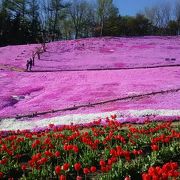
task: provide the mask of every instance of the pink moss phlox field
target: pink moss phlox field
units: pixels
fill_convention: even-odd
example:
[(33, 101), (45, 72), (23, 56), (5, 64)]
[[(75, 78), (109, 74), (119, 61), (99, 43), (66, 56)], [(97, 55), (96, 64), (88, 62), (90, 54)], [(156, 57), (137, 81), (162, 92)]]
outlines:
[[(95, 38), (85, 39), (66, 41), (52, 42), (47, 44), (48, 50), (42, 55), (40, 60), (36, 59), (35, 66), (32, 70), (41, 71), (49, 71), (79, 69), (93, 69), (124, 68), (145, 67), (154, 66), (169, 65), (180, 64), (179, 54), (180, 44), (180, 37), (155, 37), (151, 37), (123, 38)], [(36, 49), (39, 45), (26, 45), (21, 46), (9, 46), (0, 48), (1, 57), (0, 58), (0, 64), (12, 65), (21, 68), (25, 68), (26, 61)]]
[[(1, 92), (0, 117), (7, 117), (19, 114), (27, 114), (33, 112), (39, 112), (66, 108), (75, 105), (79, 105), (91, 103), (95, 103), (103, 101), (131, 96), (138, 94), (144, 94), (164, 90), (180, 88), (180, 87), (177, 83), (180, 77), (178, 73), (179, 68), (161, 68), (161, 70), (158, 69), (144, 70), (109, 71), (83, 72), (67, 72), (45, 73), (23, 73), (7, 72), (1, 73), (2, 78), (0, 82)], [(114, 102), (93, 108), (88, 108), (91, 112), (91, 109), (101, 112), (115, 110), (138, 109), (144, 109), (148, 108), (157, 109), (159, 108), (164, 109), (180, 109), (180, 92), (170, 93), (165, 95), (153, 97), (145, 97), (141, 99)], [(80, 109), (78, 113), (82, 113), (83, 109)]]
[[(41, 60), (37, 62), (37, 66), (33, 70), (47, 70), (54, 71), (58, 70), (85, 69), (97, 69), (120, 68), (124, 68), (145, 67), (152, 66), (167, 65), (180, 64), (178, 49), (180, 48), (180, 38), (171, 38), (163, 37), (165, 38), (156, 37), (148, 38), (100, 38), (95, 38), (76, 41), (66, 41), (51, 43), (47, 46), (49, 47), (47, 52), (43, 54)], [(171, 61), (172, 57), (176, 59), (175, 61)], [(166, 60), (167, 57), (170, 60)]]
[(11, 46), (1, 47), (0, 50), (0, 66), (1, 70), (6, 69), (4, 70), (8, 70), (8, 67), (13, 67), (25, 69), (26, 63), (26, 62), (32, 55), (32, 54), (36, 49), (39, 45), (33, 45), (28, 44), (30, 45), (25, 45)]
[[(26, 62), (39, 45), (37, 44), (32, 45), (10, 46), (0, 48), (0, 93), (0, 119), (13, 116), (53, 110), (63, 109), (69, 107), (89, 104), (137, 95), (142, 95), (147, 93), (171, 90), (175, 90), (180, 88), (180, 66), (168, 67), (161, 67), (152, 69), (106, 70), (112, 68), (134, 68), (141, 67), (164, 66), (180, 65), (180, 37), (160, 37), (112, 38), (94, 38), (77, 40), (53, 42), (47, 44), (47, 52), (42, 54), (40, 60), (35, 59), (35, 65), (32, 70), (37, 72), (26, 73), (27, 72), (11, 72), (7, 67), (13, 67), (20, 68), (25, 71), (26, 66)], [(76, 110), (44, 115), (44, 117), (52, 117), (73, 114), (80, 114), (106, 112), (128, 110), (138, 110), (151, 109), (156, 110), (160, 109), (171, 110), (180, 110), (180, 91), (174, 91), (163, 94), (158, 94), (151, 96), (144, 96), (137, 98), (107, 103), (100, 105), (81, 108)], [(104, 71), (82, 71), (58, 72), (61, 70), (85, 70), (88, 69), (107, 69)], [(39, 71), (55, 71), (53, 72), (38, 72)]]

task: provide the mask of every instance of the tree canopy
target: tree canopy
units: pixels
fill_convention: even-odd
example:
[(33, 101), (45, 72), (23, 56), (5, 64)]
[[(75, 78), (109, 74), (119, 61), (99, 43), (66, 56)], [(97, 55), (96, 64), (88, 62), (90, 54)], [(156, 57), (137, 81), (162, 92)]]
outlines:
[(174, 8), (170, 4), (166, 2), (149, 7), (145, 7), (144, 12), (139, 13), (135, 16), (122, 16), (118, 9), (113, 2), (113, 0), (98, 0), (94, 1), (80, 0), (0, 0), (0, 46), (11, 44), (17, 44), (36, 43), (42, 41), (51, 41), (65, 39), (69, 39), (99, 36), (133, 36), (156, 35), (176, 35), (180, 34), (180, 3), (178, 0)]

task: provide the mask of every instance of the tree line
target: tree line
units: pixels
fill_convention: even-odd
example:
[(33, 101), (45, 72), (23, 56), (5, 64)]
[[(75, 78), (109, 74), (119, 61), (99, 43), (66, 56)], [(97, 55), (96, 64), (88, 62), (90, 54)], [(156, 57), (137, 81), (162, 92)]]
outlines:
[(122, 16), (117, 7), (114, 5), (113, 0), (98, 0), (94, 1), (82, 0), (0, 0), (0, 46), (11, 44), (18, 44), (37, 43), (43, 41), (51, 41), (65, 39), (73, 39), (89, 37), (108, 36), (133, 36), (156, 35), (180, 35), (180, 1), (177, 0), (176, 4), (173, 7), (170, 3), (166, 2), (145, 8), (143, 11), (135, 16)]

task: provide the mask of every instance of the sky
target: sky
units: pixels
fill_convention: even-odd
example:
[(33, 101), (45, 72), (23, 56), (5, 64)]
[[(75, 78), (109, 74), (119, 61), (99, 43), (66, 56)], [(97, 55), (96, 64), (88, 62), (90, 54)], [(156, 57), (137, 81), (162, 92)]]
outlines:
[(169, 2), (170, 2), (173, 6), (176, 1), (180, 1), (180, 0), (114, 0), (114, 4), (118, 7), (121, 15), (136, 15), (138, 13), (143, 11), (145, 7), (150, 7), (158, 3)]

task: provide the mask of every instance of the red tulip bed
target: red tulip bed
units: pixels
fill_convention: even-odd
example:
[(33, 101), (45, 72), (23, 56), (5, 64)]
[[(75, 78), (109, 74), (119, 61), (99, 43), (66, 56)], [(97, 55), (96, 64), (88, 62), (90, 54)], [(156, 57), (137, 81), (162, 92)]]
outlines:
[(176, 180), (180, 176), (180, 172), (178, 166), (180, 162), (180, 126), (177, 122), (176, 126), (170, 122), (157, 123), (147, 122), (142, 125), (122, 124), (116, 120), (116, 116), (112, 116), (111, 118), (107, 118), (106, 122), (103, 126), (100, 120), (95, 121), (88, 127), (84, 127), (80, 125), (73, 125), (57, 127), (52, 124), (51, 123), (47, 129), (40, 132), (18, 131), (0, 132), (0, 179), (29, 179), (27, 180), (44, 179), (79, 180), (83, 179), (122, 180), (126, 179), (137, 180), (165, 180), (172, 179)]

